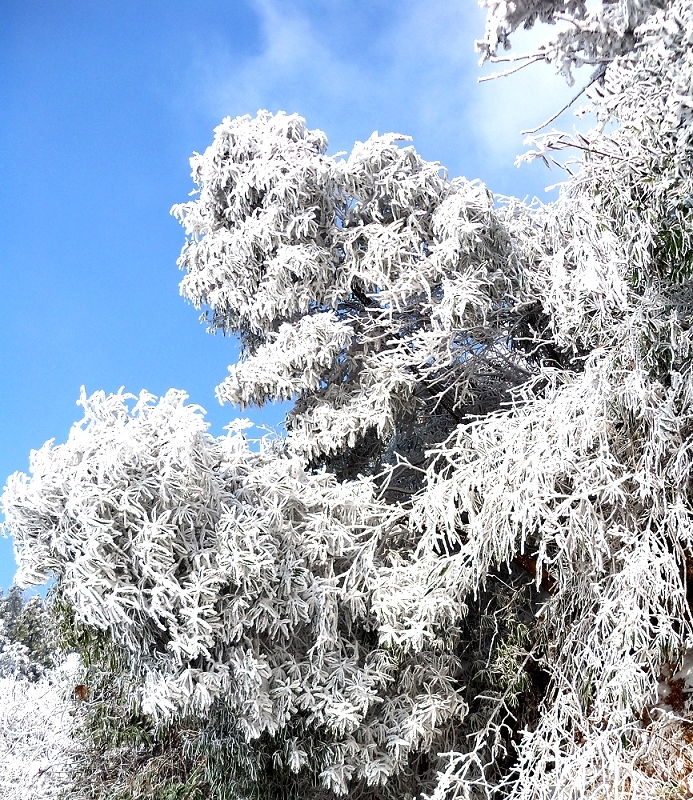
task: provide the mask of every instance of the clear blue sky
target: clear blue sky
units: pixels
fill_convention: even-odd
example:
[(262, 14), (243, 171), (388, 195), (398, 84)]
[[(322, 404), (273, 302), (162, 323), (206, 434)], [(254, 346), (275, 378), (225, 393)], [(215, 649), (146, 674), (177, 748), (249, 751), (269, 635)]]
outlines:
[[(63, 442), (78, 414), (78, 388), (162, 392), (171, 387), (182, 388), (208, 410), (215, 434), (238, 412), (218, 405), (212, 391), (237, 355), (233, 340), (206, 335), (196, 311), (179, 298), (176, 259), (183, 241), (183, 231), (167, 212), (174, 203), (184, 201), (192, 188), (187, 158), (210, 144), (213, 127), (226, 115), (253, 114), (260, 108), (300, 113), (329, 136), (331, 152), (346, 150), (375, 130), (408, 133), (424, 157), (441, 161), (453, 175), (482, 178), (494, 192), (536, 195), (561, 176), (533, 166), (515, 170), (512, 157), (523, 149), (519, 129), (541, 122), (570, 94), (546, 67), (500, 82), (479, 84), (473, 40), (482, 35), (484, 14), (472, 0), (196, 0), (123, 0), (97, 3), (84, 0), (4, 0), (0, 17), (0, 163), (2, 238), (0, 253), (0, 486), (11, 472), (28, 470), (28, 453), (51, 437)], [(0, 586), (9, 587), (15, 570), (11, 542), (0, 538)], [(277, 413), (254, 418), (277, 422)]]

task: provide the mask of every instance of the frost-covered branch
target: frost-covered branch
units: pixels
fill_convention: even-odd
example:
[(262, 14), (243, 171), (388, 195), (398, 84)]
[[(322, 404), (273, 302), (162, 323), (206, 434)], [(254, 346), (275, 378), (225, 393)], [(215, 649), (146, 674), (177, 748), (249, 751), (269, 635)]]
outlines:
[(568, 150), (577, 156), (556, 202), (531, 204), (492, 195), (481, 183), (449, 178), (438, 163), (424, 161), (403, 136), (375, 134), (344, 159), (329, 156), (326, 137), (295, 115), (260, 113), (221, 122), (208, 149), (191, 160), (198, 197), (173, 209), (186, 229), (181, 292), (205, 313), (210, 327), (240, 336), (243, 355), (217, 390), (220, 399), (243, 406), (292, 399), (286, 437), (251, 449), (238, 422), (223, 438), (208, 435), (202, 411), (173, 389), (163, 397), (97, 394), (81, 400), (85, 415), (64, 445), (49, 444), (33, 455), (30, 475), (10, 478), (2, 503), (27, 583), (54, 574), (77, 639), (90, 637), (112, 655), (130, 707), (156, 725), (191, 723), (189, 747), (205, 759), (205, 780), (236, 797), (394, 797), (554, 799), (653, 796), (668, 784), (687, 790), (686, 732), (693, 718), (688, 667), (693, 649), (692, 591), (693, 315), (693, 8), (686, 2), (586, 4), (535, 0), (491, 5), (482, 55), (491, 60), (518, 27), (538, 22), (567, 24), (539, 54), (566, 73), (586, 62), (599, 68), (587, 94), (599, 124), (588, 134), (538, 136), (529, 159)]

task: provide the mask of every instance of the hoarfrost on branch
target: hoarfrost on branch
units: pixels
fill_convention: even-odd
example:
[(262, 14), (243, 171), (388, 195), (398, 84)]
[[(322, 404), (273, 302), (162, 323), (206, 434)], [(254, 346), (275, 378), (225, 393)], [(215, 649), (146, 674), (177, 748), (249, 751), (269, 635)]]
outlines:
[(239, 335), (244, 355), (217, 388), (219, 400), (245, 406), (292, 398), (286, 437), (251, 448), (240, 425), (219, 439), (208, 435), (201, 410), (186, 404), (184, 393), (82, 396), (85, 417), (63, 445), (47, 445), (33, 456), (31, 477), (13, 476), (2, 501), (27, 583), (54, 574), (80, 625), (99, 630), (128, 655), (135, 704), (156, 720), (194, 714), (207, 721), (207, 735), (231, 737), (235, 775), (263, 753), (302, 793), (365, 796), (584, 798), (653, 796), (667, 785), (683, 786), (691, 765), (684, 751), (691, 710), (672, 689), (693, 645), (689, 583), (693, 568), (693, 373), (691, 369), (693, 302), (693, 8), (689, 2), (604, 2), (596, 11), (571, 0), (490, 1), (482, 58), (496, 60), (517, 27), (564, 21), (570, 23), (528, 59), (550, 61), (569, 78), (583, 64), (595, 68), (585, 92), (599, 123), (589, 134), (548, 133), (536, 138), (528, 159), (572, 152), (577, 157), (555, 203), (540, 204), (493, 196), (480, 182), (449, 178), (440, 164), (424, 161), (402, 136), (373, 134), (346, 158), (328, 156), (327, 138), (296, 115), (267, 113), (223, 120), (206, 152), (191, 159), (198, 196), (173, 210), (186, 229), (181, 293), (204, 311), (210, 328)]

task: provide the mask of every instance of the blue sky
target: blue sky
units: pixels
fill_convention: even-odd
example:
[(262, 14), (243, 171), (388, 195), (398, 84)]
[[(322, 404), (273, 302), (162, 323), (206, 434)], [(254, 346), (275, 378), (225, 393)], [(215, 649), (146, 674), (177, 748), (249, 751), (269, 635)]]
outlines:
[[(187, 158), (211, 143), (213, 127), (226, 115), (253, 114), (260, 108), (297, 112), (328, 134), (331, 152), (347, 150), (375, 130), (409, 134), (424, 157), (442, 162), (452, 175), (480, 177), (497, 193), (544, 196), (543, 187), (562, 178), (537, 164), (514, 168), (514, 156), (523, 149), (520, 130), (540, 123), (572, 95), (550, 68), (536, 67), (511, 78), (481, 84), (472, 41), (483, 33), (484, 14), (472, 0), (197, 0), (123, 0), (99, 3), (74, 0), (4, 0), (0, 17), (0, 211), (3, 234), (0, 255), (0, 486), (11, 472), (28, 470), (28, 453), (51, 437), (63, 442), (80, 412), (75, 404), (80, 388), (160, 392), (180, 387), (207, 410), (216, 434), (238, 411), (217, 405), (213, 391), (237, 356), (234, 341), (206, 334), (195, 310), (179, 298), (176, 259), (183, 242), (183, 231), (168, 213), (174, 203), (184, 201), (192, 188)], [(0, 539), (0, 587), (9, 587), (15, 570), (11, 541)], [(275, 424), (278, 411), (250, 415)]]

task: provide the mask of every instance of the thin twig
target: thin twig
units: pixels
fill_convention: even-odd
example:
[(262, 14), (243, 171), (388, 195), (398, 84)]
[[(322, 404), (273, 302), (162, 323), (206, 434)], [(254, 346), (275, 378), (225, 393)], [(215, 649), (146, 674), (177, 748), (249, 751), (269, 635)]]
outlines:
[(594, 72), (589, 81), (574, 97), (557, 112), (543, 123), (535, 128), (521, 131), (521, 135), (533, 134), (545, 127), (555, 120), (575, 102), (591, 85), (602, 77), (606, 70), (606, 64), (603, 64)]
[(531, 53), (515, 54), (504, 56), (491, 56), (488, 60), (492, 63), (511, 63), (523, 60), (545, 58), (544, 54), (537, 51)]
[(500, 72), (485, 76), (482, 76), (477, 79), (479, 83), (511, 75), (532, 64), (539, 60), (543, 60), (543, 55), (537, 55), (533, 60), (529, 60), (519, 65)]

